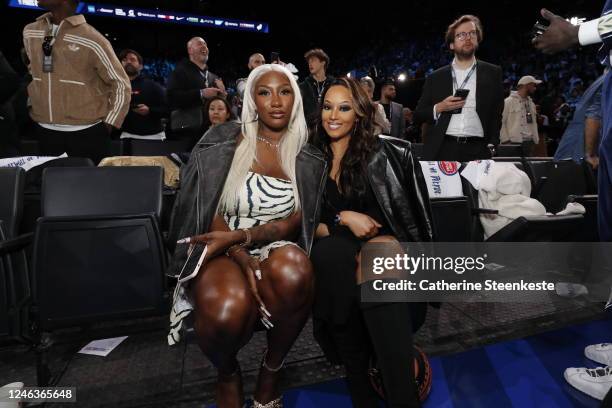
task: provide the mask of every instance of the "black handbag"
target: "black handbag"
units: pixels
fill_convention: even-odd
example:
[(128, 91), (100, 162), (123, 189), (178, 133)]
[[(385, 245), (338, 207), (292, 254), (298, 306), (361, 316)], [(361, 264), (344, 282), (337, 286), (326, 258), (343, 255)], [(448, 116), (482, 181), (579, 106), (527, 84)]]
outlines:
[(170, 127), (173, 132), (198, 131), (202, 129), (203, 125), (203, 109), (200, 105), (195, 107), (184, 109), (178, 109), (171, 112), (170, 119)]

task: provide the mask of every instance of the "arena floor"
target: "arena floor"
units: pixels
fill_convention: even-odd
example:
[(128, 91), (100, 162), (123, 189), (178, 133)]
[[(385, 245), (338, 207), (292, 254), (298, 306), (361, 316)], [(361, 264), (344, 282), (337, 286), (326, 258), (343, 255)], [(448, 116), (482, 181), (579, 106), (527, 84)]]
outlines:
[[(427, 320), (416, 338), (416, 343), (430, 355), (433, 372), (432, 392), (424, 406), (428, 408), (439, 407), (505, 407), (596, 407), (596, 401), (565, 385), (562, 372), (567, 366), (587, 366), (582, 351), (586, 344), (612, 340), (610, 316), (603, 313), (601, 305), (578, 299), (570, 300), (551, 297), (538, 303), (443, 304), (440, 309), (429, 308)], [(130, 333), (129, 337), (105, 358), (75, 353), (92, 338), (57, 342), (50, 354), (50, 366), (57, 386), (77, 386), (77, 407), (203, 407), (214, 398), (215, 371), (192, 340), (171, 348), (166, 345), (166, 317), (130, 322), (99, 328), (101, 334), (113, 329), (113, 336)], [(309, 322), (287, 358), (285, 373), (285, 407), (351, 407), (342, 378), (342, 368), (328, 365), (312, 336), (312, 329)], [(0, 348), (0, 384), (19, 381), (33, 386), (36, 381), (35, 354), (29, 346), (15, 345)], [(265, 344), (264, 332), (258, 332), (239, 355), (247, 395), (253, 392), (255, 378)], [(80, 333), (71, 332), (60, 337), (73, 338)]]

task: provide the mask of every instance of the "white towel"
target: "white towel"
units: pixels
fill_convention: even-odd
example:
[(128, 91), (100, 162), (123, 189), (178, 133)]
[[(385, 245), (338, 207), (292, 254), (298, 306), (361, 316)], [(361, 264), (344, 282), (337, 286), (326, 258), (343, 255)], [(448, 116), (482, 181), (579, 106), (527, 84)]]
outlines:
[(480, 178), (479, 189), (479, 206), (482, 208), (498, 210), (498, 215), (482, 214), (480, 218), (483, 227), (485, 240), (520, 216), (530, 216), (545, 215), (546, 211), (543, 205), (538, 201), (529, 197), (531, 192), (531, 185), (528, 176), (511, 163), (496, 162), (489, 169), (489, 173)]

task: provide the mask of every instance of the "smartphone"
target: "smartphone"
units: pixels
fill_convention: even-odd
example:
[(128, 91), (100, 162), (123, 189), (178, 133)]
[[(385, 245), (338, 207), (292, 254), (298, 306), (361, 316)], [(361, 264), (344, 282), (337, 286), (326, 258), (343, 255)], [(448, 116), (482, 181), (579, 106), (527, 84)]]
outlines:
[(207, 252), (207, 246), (204, 246), (195, 244), (190, 247), (186, 261), (182, 268), (178, 278), (179, 283), (187, 281), (191, 279), (196, 276), (200, 269), (206, 256)]
[(457, 97), (459, 97), (464, 100), (466, 99), (469, 93), (469, 89), (457, 89), (455, 92), (454, 96)]
[(270, 63), (274, 63), (280, 61), (280, 56), (279, 52), (271, 52), (270, 59)]
[[(459, 97), (463, 100), (465, 100), (467, 97), (469, 93), (469, 89), (463, 89), (459, 88), (461, 89), (456, 89), (456, 90), (454, 94), (455, 97)], [(449, 112), (452, 114), (459, 114), (462, 112), (462, 108), (459, 108)]]

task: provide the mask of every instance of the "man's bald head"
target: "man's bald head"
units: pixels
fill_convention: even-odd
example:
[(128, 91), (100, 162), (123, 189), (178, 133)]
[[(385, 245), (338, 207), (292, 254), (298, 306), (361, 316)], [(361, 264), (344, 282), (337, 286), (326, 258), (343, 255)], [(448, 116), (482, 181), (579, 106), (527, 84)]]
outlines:
[(206, 41), (200, 37), (192, 37), (187, 43), (187, 50), (190, 60), (197, 64), (206, 64), (208, 60), (209, 52)]
[(263, 55), (259, 53), (253, 53), (249, 58), (248, 66), (249, 70), (252, 70), (261, 65), (265, 64), (265, 59)]

